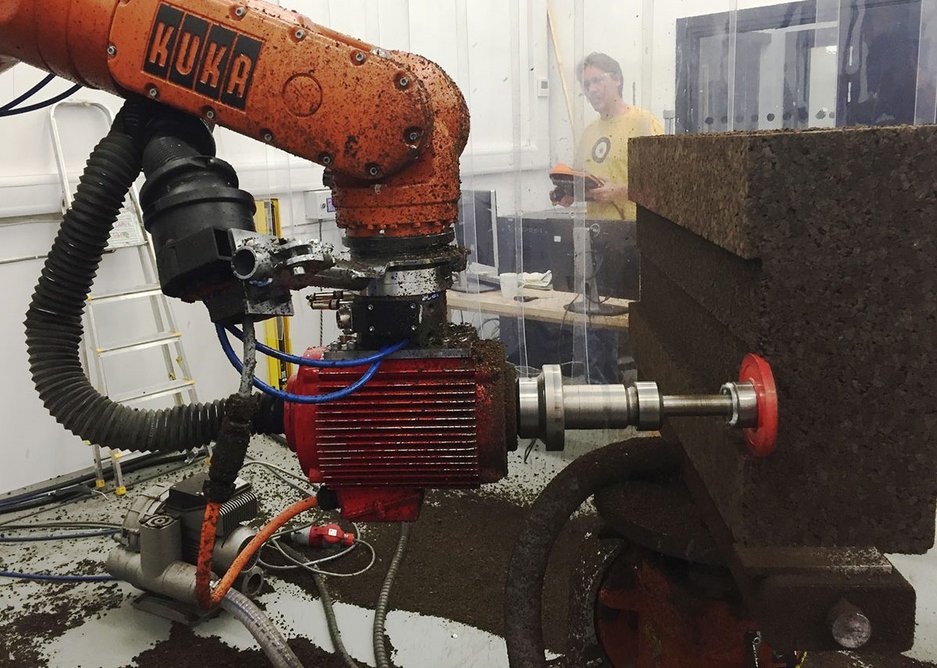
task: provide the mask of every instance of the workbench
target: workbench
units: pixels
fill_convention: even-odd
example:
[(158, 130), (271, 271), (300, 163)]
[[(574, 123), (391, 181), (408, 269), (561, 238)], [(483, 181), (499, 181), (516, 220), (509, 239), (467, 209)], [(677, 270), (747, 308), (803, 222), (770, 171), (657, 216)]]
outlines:
[[(479, 293), (467, 293), (449, 290), (447, 296), (448, 310), (475, 311), (505, 316), (521, 317), (530, 320), (570, 324), (576, 323), (587, 324), (590, 328), (627, 330), (629, 322), (628, 314), (612, 316), (602, 315), (588, 315), (565, 310), (566, 305), (581, 297), (575, 293), (527, 288), (521, 288), (519, 296), (532, 299), (528, 302), (506, 297), (498, 290)], [(609, 298), (605, 303), (621, 306), (630, 306), (631, 300), (615, 298)]]

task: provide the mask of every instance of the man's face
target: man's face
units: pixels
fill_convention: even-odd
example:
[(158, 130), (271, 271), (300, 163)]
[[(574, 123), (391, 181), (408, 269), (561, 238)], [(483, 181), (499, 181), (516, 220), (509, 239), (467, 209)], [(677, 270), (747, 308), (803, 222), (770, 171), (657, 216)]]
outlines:
[(602, 113), (610, 108), (619, 99), (618, 88), (618, 82), (611, 74), (591, 65), (584, 68), (582, 78), (583, 90), (595, 110)]

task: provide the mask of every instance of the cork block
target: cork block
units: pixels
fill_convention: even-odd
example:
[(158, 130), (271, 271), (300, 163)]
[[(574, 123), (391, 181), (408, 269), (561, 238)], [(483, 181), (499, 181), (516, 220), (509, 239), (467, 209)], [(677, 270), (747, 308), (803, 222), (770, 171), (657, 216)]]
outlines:
[(937, 183), (937, 127), (923, 126), (640, 138), (630, 142), (630, 195), (638, 204), (638, 243), (642, 254), (641, 301), (631, 313), (632, 342), (641, 377), (660, 381), (666, 393), (713, 391), (736, 374), (743, 353), (758, 352), (772, 365), (779, 387), (780, 428), (777, 452), (767, 459), (752, 458), (734, 432), (715, 420), (679, 419), (671, 423), (736, 541), (750, 545), (875, 546), (886, 552), (922, 553), (933, 545), (937, 471)]

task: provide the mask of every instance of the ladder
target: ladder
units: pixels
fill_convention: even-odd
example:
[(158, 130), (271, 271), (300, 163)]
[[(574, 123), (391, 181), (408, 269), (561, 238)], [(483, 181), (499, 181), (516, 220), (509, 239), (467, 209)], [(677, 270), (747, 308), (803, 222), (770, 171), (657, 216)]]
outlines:
[[(84, 345), (82, 351), (82, 362), (87, 373), (100, 393), (109, 396), (104, 360), (110, 357), (148, 349), (158, 349), (162, 354), (167, 380), (157, 385), (144, 387), (110, 397), (115, 402), (124, 404), (170, 396), (177, 405), (198, 400), (195, 384), (184, 351), (181, 334), (176, 325), (168, 299), (162, 292), (159, 284), (155, 254), (151, 240), (143, 225), (143, 216), (135, 184), (131, 189), (109, 239), (107, 250), (136, 247), (145, 283), (140, 286), (108, 293), (88, 295), (85, 311)], [(115, 344), (102, 346), (94, 310), (100, 304), (148, 299), (156, 332)], [(60, 130), (62, 109), (83, 110), (100, 114), (110, 127), (114, 120), (111, 110), (101, 103), (68, 99), (53, 105), (50, 110), (50, 129), (63, 197), (63, 212), (71, 206), (73, 187), (69, 177)], [(114, 451), (111, 455), (116, 483), (115, 493), (121, 495), (125, 492), (119, 462), (122, 453)], [(105, 487), (99, 444), (91, 443), (98, 488)]]

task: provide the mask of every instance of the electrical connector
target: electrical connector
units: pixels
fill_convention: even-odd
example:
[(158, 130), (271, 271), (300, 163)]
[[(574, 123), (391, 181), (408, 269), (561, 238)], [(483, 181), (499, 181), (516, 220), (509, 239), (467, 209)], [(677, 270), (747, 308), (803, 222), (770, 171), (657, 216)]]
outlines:
[(290, 538), (293, 543), (303, 546), (320, 547), (325, 547), (336, 545), (350, 546), (355, 543), (356, 538), (354, 534), (345, 532), (338, 524), (333, 523), (319, 526), (308, 527), (291, 533)]

